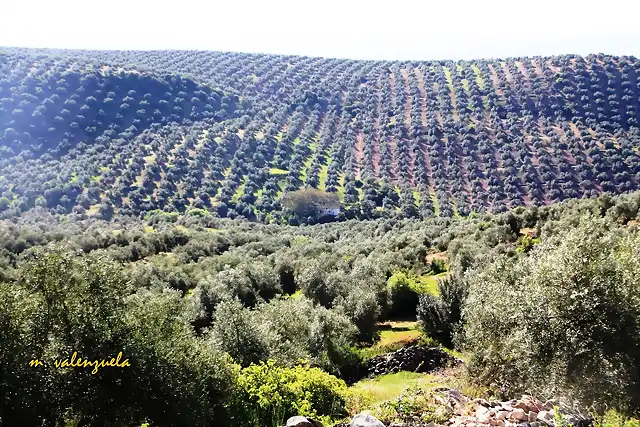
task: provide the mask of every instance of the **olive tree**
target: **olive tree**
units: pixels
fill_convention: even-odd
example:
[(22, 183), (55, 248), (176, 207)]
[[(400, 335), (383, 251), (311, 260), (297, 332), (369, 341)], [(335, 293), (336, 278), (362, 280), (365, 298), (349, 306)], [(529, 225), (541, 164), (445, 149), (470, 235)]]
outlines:
[(469, 368), (474, 376), (486, 383), (494, 383), (512, 392), (525, 391), (550, 396), (562, 393), (578, 399), (585, 404), (614, 406), (623, 411), (639, 407), (640, 401), (640, 263), (640, 235), (616, 229), (610, 220), (585, 217), (577, 227), (549, 238), (518, 259), (500, 258), (486, 268), (470, 272), (469, 296), (464, 310), (466, 343), (472, 356)]

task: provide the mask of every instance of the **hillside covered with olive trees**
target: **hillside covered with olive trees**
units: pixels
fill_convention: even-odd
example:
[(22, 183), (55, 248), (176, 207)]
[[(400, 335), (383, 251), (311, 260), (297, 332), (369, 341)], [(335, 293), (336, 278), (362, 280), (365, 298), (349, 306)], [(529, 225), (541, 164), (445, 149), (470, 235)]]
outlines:
[(606, 55), (541, 57), (459, 61), (367, 61), (221, 52), (181, 51), (85, 51), (2, 48), (0, 54), (0, 214), (7, 219), (41, 206), (56, 214), (73, 214), (82, 217), (144, 216), (154, 211), (175, 212), (203, 209), (222, 217), (242, 217), (267, 223), (308, 222), (309, 218), (296, 218), (282, 203), (283, 194), (306, 187), (337, 194), (341, 205), (337, 219), (453, 217), (485, 212), (501, 212), (518, 207), (542, 206), (567, 199), (628, 192), (639, 188), (640, 60)]
[(0, 427), (485, 427), (638, 427), (640, 411), (640, 59), (599, 55), (441, 61), (372, 61), (201, 51), (90, 51), (0, 48)]

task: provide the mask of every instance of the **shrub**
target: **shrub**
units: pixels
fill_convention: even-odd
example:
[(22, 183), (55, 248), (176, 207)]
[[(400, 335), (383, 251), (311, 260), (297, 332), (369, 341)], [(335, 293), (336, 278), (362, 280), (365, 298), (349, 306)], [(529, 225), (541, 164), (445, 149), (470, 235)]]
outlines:
[(441, 259), (432, 259), (430, 263), (430, 268), (432, 272), (433, 275), (438, 274), (447, 271), (447, 267), (445, 261)]
[(301, 359), (307, 359), (311, 357), (309, 349), (310, 326), (315, 309), (311, 301), (302, 296), (298, 298), (274, 299), (268, 303), (259, 305), (256, 310), (256, 314), (258, 323), (265, 326), (270, 331), (268, 344), (270, 357), (276, 359), (280, 365), (293, 366)]
[(309, 347), (313, 363), (323, 368), (325, 371), (336, 374), (340, 373), (340, 369), (345, 360), (349, 359), (358, 333), (357, 329), (347, 316), (341, 306), (330, 310), (323, 307), (317, 306), (313, 312), (313, 317), (309, 329)]
[(451, 332), (451, 328), (447, 320), (446, 308), (440, 298), (429, 294), (423, 294), (420, 298), (417, 314), (420, 326), (424, 332), (437, 341), (444, 343), (450, 340)]
[(322, 254), (322, 255), (308, 262), (308, 264), (302, 267), (295, 279), (304, 295), (316, 303), (326, 307), (330, 308), (338, 296), (344, 293), (344, 278), (342, 274), (331, 271), (331, 267), (336, 263), (330, 254)]
[(467, 286), (462, 277), (453, 273), (445, 277), (438, 279), (438, 284), (439, 296), (428, 294), (421, 295), (417, 311), (417, 315), (419, 323), (424, 332), (444, 345), (450, 347), (454, 344), (454, 340), (461, 326), (461, 316), (463, 306), (467, 297)]
[(266, 359), (269, 354), (269, 334), (273, 332), (266, 329), (266, 325), (258, 323), (257, 318), (252, 310), (246, 308), (237, 300), (224, 300), (217, 305), (213, 318), (211, 329), (211, 340), (215, 347), (231, 355), (235, 361), (244, 366)]
[(350, 290), (346, 298), (340, 297), (338, 305), (343, 306), (345, 312), (358, 329), (358, 341), (362, 343), (372, 343), (379, 338), (379, 332), (377, 324), (381, 313), (381, 308), (376, 293), (370, 289), (354, 286)]
[(214, 346), (227, 352), (244, 366), (269, 358), (282, 366), (295, 366), (301, 359), (308, 360), (330, 372), (342, 375), (344, 369), (350, 370), (353, 363), (351, 356), (351, 348), (354, 344), (357, 333), (357, 329), (341, 308), (329, 310), (321, 306), (314, 306), (310, 300), (302, 296), (295, 298), (275, 299), (267, 303), (262, 303), (254, 309), (243, 308), (238, 301), (229, 300), (221, 302), (216, 309), (213, 323), (211, 327), (211, 336)]
[(630, 418), (614, 410), (609, 410), (604, 414), (600, 417), (596, 418), (595, 423), (595, 427), (640, 427), (640, 420), (634, 418)]
[(238, 379), (238, 388), (231, 405), (233, 417), (232, 425), (247, 427), (275, 427), (281, 425), (283, 421), (292, 416), (297, 415), (313, 417), (341, 417), (346, 415), (347, 386), (343, 381), (317, 368), (311, 368), (307, 366), (297, 366), (293, 368), (278, 367), (273, 360), (244, 368), (241, 372)]
[(390, 300), (390, 308), (389, 317), (394, 318), (410, 316), (416, 313), (417, 306), (419, 301), (419, 295), (413, 288), (409, 280), (405, 274), (401, 272), (394, 273), (389, 279), (387, 283)]
[(473, 273), (470, 280), (470, 294), (465, 307), (465, 337), (472, 356), (469, 366), (472, 374), (486, 384), (495, 383), (509, 392), (525, 391), (547, 396), (565, 394), (597, 409), (607, 406), (629, 412), (640, 407), (640, 287), (637, 282), (640, 272), (640, 235), (611, 230), (611, 220), (584, 218), (578, 227), (569, 230), (562, 235), (552, 237), (532, 249), (529, 256), (523, 256), (516, 261), (500, 258), (484, 270)]
[(419, 421), (425, 424), (431, 423), (438, 424), (442, 424), (454, 414), (450, 407), (442, 405), (442, 397), (438, 396), (437, 392), (422, 389), (418, 386), (412, 385), (396, 398), (389, 400), (383, 402), (374, 409), (373, 414), (381, 420), (389, 424), (399, 421), (403, 423), (406, 422)]

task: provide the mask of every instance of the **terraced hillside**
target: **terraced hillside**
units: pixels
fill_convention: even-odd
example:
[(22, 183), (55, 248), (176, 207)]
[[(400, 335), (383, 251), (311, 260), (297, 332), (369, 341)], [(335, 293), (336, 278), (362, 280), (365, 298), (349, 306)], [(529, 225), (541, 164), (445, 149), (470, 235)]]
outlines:
[(450, 216), (544, 204), (608, 192), (621, 193), (637, 189), (640, 182), (639, 130), (640, 98), (640, 61), (633, 57), (615, 57), (603, 55), (520, 58), (496, 60), (410, 62), (364, 61), (253, 54), (185, 51), (116, 52), (5, 49), (0, 52), (0, 183), (2, 216), (13, 216), (39, 205), (58, 213), (95, 216), (140, 215), (153, 210), (178, 211), (206, 207), (221, 216), (255, 218), (266, 222), (288, 220), (279, 200), (284, 192), (308, 186), (339, 194), (346, 218), (369, 218), (379, 216)]

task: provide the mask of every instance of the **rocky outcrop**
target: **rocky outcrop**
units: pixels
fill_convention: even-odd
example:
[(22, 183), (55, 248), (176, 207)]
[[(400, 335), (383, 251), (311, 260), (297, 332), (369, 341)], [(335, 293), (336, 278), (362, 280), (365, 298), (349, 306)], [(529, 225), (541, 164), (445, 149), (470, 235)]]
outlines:
[(424, 346), (417, 343), (411, 343), (396, 351), (377, 356), (368, 361), (366, 370), (369, 377), (402, 371), (408, 371), (424, 373), (432, 372), (445, 367), (462, 363), (462, 361), (448, 354), (440, 348)]
[[(386, 420), (386, 424), (369, 413), (362, 413), (353, 417), (350, 422), (339, 424), (333, 427), (565, 427), (569, 426), (586, 427), (592, 425), (593, 420), (586, 412), (566, 405), (556, 400), (541, 401), (531, 396), (525, 395), (518, 400), (500, 401), (488, 401), (484, 399), (472, 399), (455, 390), (446, 388), (412, 391), (421, 405), (400, 405), (412, 409), (396, 414), (395, 420)], [(298, 427), (309, 427), (304, 424)]]
[(540, 401), (533, 397), (525, 395), (519, 400), (515, 399), (501, 402), (490, 402), (483, 399), (470, 400), (464, 405), (462, 410), (458, 408), (454, 410), (454, 415), (443, 425), (447, 426), (458, 427), (464, 426), (471, 427), (489, 426), (504, 427), (520, 426), (525, 427), (551, 427), (571, 425), (578, 427), (585, 427), (591, 424), (593, 420), (586, 412), (568, 406), (556, 400)]

